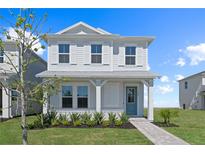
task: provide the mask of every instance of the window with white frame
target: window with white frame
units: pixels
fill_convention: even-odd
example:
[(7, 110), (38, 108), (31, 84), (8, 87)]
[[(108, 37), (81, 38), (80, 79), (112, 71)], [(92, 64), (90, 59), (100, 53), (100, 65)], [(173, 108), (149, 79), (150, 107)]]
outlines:
[(136, 47), (126, 47), (125, 50), (125, 64), (128, 65), (135, 65), (136, 57)]
[(62, 86), (62, 108), (72, 108), (73, 101), (72, 96), (73, 96), (72, 91), (72, 86)]
[(78, 86), (77, 89), (77, 94), (78, 108), (88, 108), (88, 86)]
[(4, 56), (3, 52), (0, 52), (0, 63), (3, 63), (4, 61)]
[(92, 44), (91, 47), (91, 63), (102, 63), (102, 45), (98, 44)]
[(12, 89), (11, 92), (11, 98), (12, 102), (16, 102), (18, 97), (18, 92), (14, 89)]
[(59, 63), (69, 63), (70, 59), (69, 61), (70, 55), (69, 56), (70, 53), (69, 44), (60, 44), (58, 45), (59, 49)]

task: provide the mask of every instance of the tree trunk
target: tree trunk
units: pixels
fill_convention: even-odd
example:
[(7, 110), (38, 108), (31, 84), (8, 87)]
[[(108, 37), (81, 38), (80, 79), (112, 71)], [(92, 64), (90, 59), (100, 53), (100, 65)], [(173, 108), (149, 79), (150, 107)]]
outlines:
[(24, 77), (23, 62), (23, 46), (22, 44), (19, 54), (19, 65), (20, 77), (20, 81), (21, 85), (20, 92), (21, 108), (21, 119), (22, 135), (22, 141), (23, 145), (27, 145), (27, 135), (26, 120), (26, 105), (24, 89), (25, 89), (24, 81)]

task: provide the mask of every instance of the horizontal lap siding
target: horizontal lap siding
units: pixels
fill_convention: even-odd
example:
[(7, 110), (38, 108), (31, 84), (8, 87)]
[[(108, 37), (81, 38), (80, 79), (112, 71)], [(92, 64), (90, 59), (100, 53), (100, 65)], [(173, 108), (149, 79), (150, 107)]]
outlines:
[[(199, 85), (203, 84), (202, 83), (202, 77), (200, 75), (196, 76), (198, 75), (194, 76), (185, 80), (180, 81), (179, 84), (179, 95), (180, 107), (182, 108), (184, 103), (186, 106), (186, 108), (189, 108), (190, 105), (195, 94), (196, 94), (196, 90), (198, 89)], [(196, 103), (194, 107), (192, 108), (199, 109), (200, 107), (200, 103)], [(185, 85), (184, 85), (187, 80), (188, 84), (188, 88), (186, 89), (185, 90)]]
[[(78, 82), (70, 82), (63, 84), (64, 86), (67, 85), (72, 86), (73, 94), (73, 109), (77, 109), (77, 97), (76, 99), (77, 93), (77, 86), (85, 86), (85, 85), (89, 87), (88, 90), (89, 90), (88, 95), (89, 93), (89, 102), (88, 107), (89, 105), (89, 109), (95, 109), (96, 106), (95, 101), (96, 97), (95, 88), (90, 82), (84, 82), (80, 81)], [(60, 86), (59, 93), (50, 97), (50, 104), (51, 108), (56, 109), (62, 109), (62, 91)]]
[[(82, 41), (70, 41), (72, 42), (70, 45), (70, 63), (68, 64), (59, 64), (58, 61), (58, 43), (61, 44), (58, 42), (52, 42), (51, 41), (52, 45), (49, 45), (48, 64), (48, 70), (55, 71), (66, 71), (64, 70), (73, 71), (108, 71), (112, 70), (112, 65), (111, 60), (112, 54), (111, 56), (112, 51), (112, 47), (109, 45), (112, 44), (108, 41), (104, 42), (105, 41), (84, 41), (80, 40)], [(102, 64), (91, 64), (91, 44), (102, 44)], [(66, 41), (63, 41), (63, 43), (66, 43)]]
[[(113, 70), (118, 71), (130, 71), (143, 70), (147, 70), (148, 62), (148, 50), (140, 47), (138, 48), (137, 46), (136, 51), (136, 65), (132, 66), (129, 66), (125, 65), (125, 47), (126, 45), (119, 44), (115, 43), (113, 48)], [(133, 46), (132, 44), (131, 46)]]
[[(58, 43), (60, 43), (60, 41), (50, 41), (49, 44), (48, 51), (49, 49), (48, 58), (48, 70), (57, 71), (63, 71), (67, 70), (72, 71), (126, 71), (147, 70), (148, 64), (148, 49), (147, 49), (142, 46), (138, 46), (138, 44), (120, 43), (117, 42), (113, 43), (111, 41), (93, 40), (73, 40), (69, 42), (64, 40), (62, 43), (64, 43), (68, 42), (70, 45), (70, 64), (59, 64), (58, 61)], [(102, 44), (102, 64), (91, 64), (91, 44)], [(125, 63), (125, 47), (128, 46), (136, 46), (136, 65), (134, 66), (126, 66)]]
[(123, 109), (123, 84), (120, 82), (109, 82), (105, 84), (102, 89), (102, 109)]

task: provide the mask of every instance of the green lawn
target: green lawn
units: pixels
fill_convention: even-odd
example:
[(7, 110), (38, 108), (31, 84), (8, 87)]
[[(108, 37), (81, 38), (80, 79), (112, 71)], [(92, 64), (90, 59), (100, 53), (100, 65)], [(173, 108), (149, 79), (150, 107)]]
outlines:
[[(49, 129), (37, 130), (30, 130), (28, 134), (28, 138), (29, 144), (152, 144), (149, 140), (144, 137), (137, 129), (127, 129), (107, 128), (47, 128)], [(20, 124), (19, 126), (20, 118), (16, 118), (3, 122), (0, 123), (0, 144), (21, 144), (21, 133)], [(33, 117), (29, 117), (29, 121), (33, 120)]]
[[(188, 110), (170, 109), (173, 110), (179, 110), (179, 117), (170, 120), (175, 124), (179, 126), (180, 127), (168, 127), (164, 128), (164, 129), (177, 136), (183, 139), (189, 143), (192, 144), (205, 144), (205, 110)], [(162, 121), (161, 116), (160, 118), (159, 113), (160, 109), (155, 109), (155, 116), (154, 118), (156, 122)]]

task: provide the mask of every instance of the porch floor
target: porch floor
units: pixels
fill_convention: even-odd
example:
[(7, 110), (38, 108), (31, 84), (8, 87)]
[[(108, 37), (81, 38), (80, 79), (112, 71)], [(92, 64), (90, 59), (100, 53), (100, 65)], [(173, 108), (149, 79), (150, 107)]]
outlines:
[(188, 143), (181, 139), (168, 132), (161, 128), (151, 123), (151, 122), (144, 118), (129, 118), (129, 121), (143, 134), (154, 144), (159, 145), (188, 145)]

